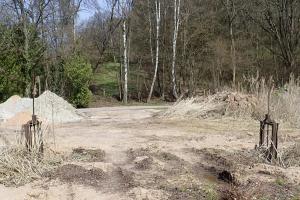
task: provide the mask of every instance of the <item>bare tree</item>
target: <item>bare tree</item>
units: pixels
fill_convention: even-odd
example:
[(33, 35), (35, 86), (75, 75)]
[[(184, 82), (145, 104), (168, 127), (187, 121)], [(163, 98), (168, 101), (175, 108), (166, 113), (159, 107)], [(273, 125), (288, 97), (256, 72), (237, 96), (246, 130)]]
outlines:
[(64, 48), (70, 51), (75, 46), (76, 36), (76, 18), (83, 2), (83, 0), (59, 0), (59, 8), (61, 24), (61, 34), (63, 45), (69, 48)]
[(296, 0), (257, 0), (253, 2), (256, 6), (256, 12), (248, 13), (252, 20), (259, 25), (262, 29), (273, 41), (274, 45), (266, 46), (272, 53), (279, 57), (282, 61), (284, 66), (284, 71), (283, 73), (287, 80), (289, 74), (295, 69), (296, 53), (299, 47), (300, 31), (300, 2)]
[(161, 5), (160, 0), (156, 0), (155, 2), (155, 6), (156, 24), (156, 54), (155, 67), (155, 71), (154, 73), (152, 82), (150, 90), (147, 101), (148, 103), (151, 99), (155, 83), (157, 78), (157, 74), (159, 65), (159, 42), (160, 30), (161, 12)]
[(230, 47), (231, 60), (232, 68), (232, 82), (234, 88), (236, 84), (236, 66), (237, 68), (236, 59), (236, 48), (234, 32), (234, 23), (237, 16), (237, 12), (236, 7), (234, 0), (226, 0), (225, 7), (226, 7), (227, 17), (229, 27), (230, 39), (231, 42)]

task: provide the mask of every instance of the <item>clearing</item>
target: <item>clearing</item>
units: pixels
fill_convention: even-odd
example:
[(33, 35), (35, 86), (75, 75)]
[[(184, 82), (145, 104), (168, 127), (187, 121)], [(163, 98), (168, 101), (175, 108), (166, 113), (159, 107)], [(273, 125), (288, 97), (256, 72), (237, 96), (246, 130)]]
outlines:
[[(130, 199), (147, 200), (162, 199), (180, 199), (184, 200), (197, 199), (299, 199), (300, 165), (286, 168), (267, 164), (255, 154), (254, 147), (258, 142), (258, 134), (259, 122), (252, 120), (234, 120), (229, 118), (193, 120), (165, 119), (157, 117), (157, 113), (168, 107), (162, 106), (132, 106), (130, 107), (110, 107), (83, 109), (78, 111), (86, 117), (79, 122), (66, 123), (55, 126), (55, 137), (49, 133), (46, 137), (48, 141), (47, 145), (54, 151), (72, 158), (65, 159), (56, 169), (43, 174), (42, 178), (38, 178), (34, 181), (17, 187), (0, 185), (0, 199), (12, 200), (25, 199), (51, 199), (55, 200), (78, 199), (101, 199), (105, 200)], [(280, 126), (280, 147), (288, 147), (296, 141), (300, 141), (299, 130)], [(0, 145), (4, 146), (14, 141), (17, 134), (14, 127), (1, 127)]]

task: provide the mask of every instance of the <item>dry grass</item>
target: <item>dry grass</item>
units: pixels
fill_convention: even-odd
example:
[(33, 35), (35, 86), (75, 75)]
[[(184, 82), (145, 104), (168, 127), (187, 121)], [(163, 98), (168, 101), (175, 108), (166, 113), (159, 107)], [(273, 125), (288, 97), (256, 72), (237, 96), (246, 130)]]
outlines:
[(62, 161), (62, 157), (54, 152), (50, 150), (46, 150), (43, 155), (35, 152), (29, 152), (24, 148), (20, 146), (11, 146), (1, 150), (0, 157), (0, 183), (9, 186), (17, 186), (25, 184), (37, 179), (41, 177), (43, 173), (44, 173), (53, 169), (60, 165)]
[(256, 98), (252, 95), (248, 95), (237, 92), (224, 91), (205, 97), (198, 97), (182, 100), (176, 103), (170, 108), (166, 111), (160, 114), (160, 117), (171, 118), (198, 118), (219, 117), (224, 116), (239, 117), (237, 118), (243, 117), (247, 117), (251, 116), (254, 111), (257, 104)]
[[(273, 119), (281, 123), (287, 123), (293, 127), (300, 128), (300, 82), (298, 78), (297, 80), (291, 75), (290, 81), (281, 88), (272, 89), (270, 95), (270, 113)], [(251, 92), (255, 93), (259, 103), (257, 104), (256, 111), (256, 116), (262, 118), (263, 114), (267, 112), (268, 103), (268, 90), (269, 86), (263, 78), (262, 80), (256, 83), (255, 90)]]
[[(39, 136), (43, 135), (44, 138), (36, 137), (34, 141), (33, 146), (30, 150), (26, 149), (24, 133), (20, 132), (16, 138), (16, 142), (5, 143), (7, 144), (0, 151), (0, 184), (3, 184), (7, 186), (16, 186), (23, 185), (32, 181), (40, 178), (46, 172), (50, 171), (54, 169), (62, 163), (63, 159), (62, 155), (58, 154), (49, 148), (49, 146), (47, 143), (46, 136), (49, 140), (49, 126), (45, 126), (35, 135)], [(43, 148), (43, 153), (40, 152), (42, 146)]]
[(300, 167), (300, 143), (296, 143), (295, 145), (290, 146), (290, 147), (283, 150), (281, 154), (282, 161), (285, 165), (287, 167)]
[(270, 113), (272, 118), (278, 122), (287, 124), (293, 127), (300, 128), (300, 81), (291, 76), (290, 80), (284, 87), (270, 89), (273, 81), (270, 79), (268, 82), (264, 79), (253, 78), (245, 80), (244, 86), (240, 88), (237, 92), (227, 91), (219, 92), (213, 95), (197, 97), (181, 100), (177, 102), (170, 108), (159, 115), (161, 118), (200, 118), (215, 117), (228, 116), (238, 118), (251, 118), (257, 120), (262, 120), (268, 111), (268, 95), (270, 91)]
[(171, 107), (159, 115), (162, 117), (175, 118), (182, 118), (180, 117), (187, 118), (185, 117), (192, 118), (200, 118), (198, 117), (204, 118), (208, 116), (209, 112), (213, 111), (218, 110), (223, 107), (221, 106), (223, 105), (219, 105), (213, 101), (215, 99), (211, 98), (213, 97), (204, 99), (203, 97), (198, 97), (194, 98), (191, 98), (183, 100), (177, 102)]

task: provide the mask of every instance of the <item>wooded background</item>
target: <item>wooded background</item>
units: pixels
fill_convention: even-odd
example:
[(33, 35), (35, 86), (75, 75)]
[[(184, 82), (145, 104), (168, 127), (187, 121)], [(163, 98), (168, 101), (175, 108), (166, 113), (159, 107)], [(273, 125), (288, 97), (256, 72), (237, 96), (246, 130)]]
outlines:
[[(15, 94), (31, 96), (33, 78), (41, 91), (50, 90), (66, 98), (78, 107), (87, 107), (93, 93), (116, 98), (126, 103), (128, 100), (149, 101), (155, 97), (163, 100), (172, 101), (182, 96), (193, 96), (205, 89), (217, 92), (226, 86), (235, 89), (239, 87), (247, 87), (247, 83), (263, 77), (272, 77), (277, 86), (283, 86), (292, 74), (299, 77), (300, 1), (296, 0), (124, 0), (106, 0), (105, 9), (101, 9), (97, 1), (89, 0), (0, 0), (0, 102)], [(95, 14), (86, 21), (78, 23), (78, 14), (83, 7), (96, 10)], [(107, 81), (108, 85), (99, 84), (99, 79)]]

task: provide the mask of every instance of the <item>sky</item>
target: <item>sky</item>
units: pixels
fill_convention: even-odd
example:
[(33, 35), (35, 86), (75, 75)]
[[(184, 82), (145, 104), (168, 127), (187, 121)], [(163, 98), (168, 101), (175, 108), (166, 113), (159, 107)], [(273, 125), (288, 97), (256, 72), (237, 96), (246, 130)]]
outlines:
[[(95, 11), (95, 9), (90, 7), (91, 8), (89, 8), (85, 6), (83, 7), (82, 8), (79, 13), (79, 23), (83, 21), (85, 21), (89, 19), (90, 17), (94, 15)], [(99, 5), (101, 9), (105, 9), (106, 5), (106, 4), (105, 0), (97, 0), (98, 4)]]

